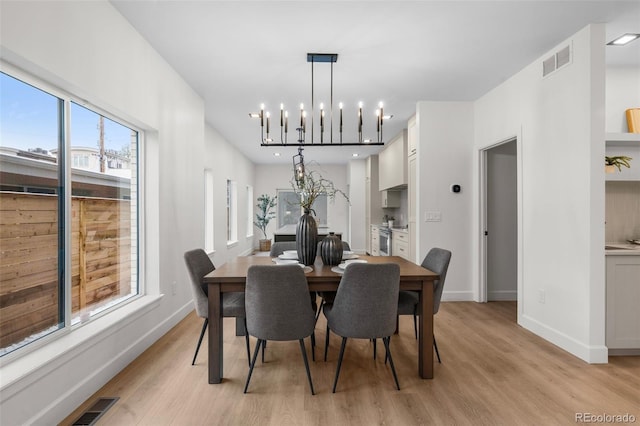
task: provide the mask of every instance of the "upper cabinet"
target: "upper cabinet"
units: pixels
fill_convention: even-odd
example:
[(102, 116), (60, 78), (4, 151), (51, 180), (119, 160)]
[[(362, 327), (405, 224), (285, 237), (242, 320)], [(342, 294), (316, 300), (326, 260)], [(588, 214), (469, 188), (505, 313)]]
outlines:
[(605, 155), (610, 157), (615, 156), (624, 156), (631, 157), (630, 168), (622, 167), (619, 172), (616, 168), (614, 173), (607, 173), (604, 178), (608, 181), (633, 181), (640, 180), (640, 134), (636, 133), (607, 133), (606, 138), (606, 144)]
[(408, 140), (407, 141), (408, 148), (407, 151), (408, 156), (416, 155), (417, 151), (417, 132), (416, 119), (415, 115), (408, 120), (407, 135)]
[(407, 175), (407, 130), (405, 129), (387, 144), (384, 150), (379, 153), (379, 190), (396, 189), (406, 187), (408, 182)]

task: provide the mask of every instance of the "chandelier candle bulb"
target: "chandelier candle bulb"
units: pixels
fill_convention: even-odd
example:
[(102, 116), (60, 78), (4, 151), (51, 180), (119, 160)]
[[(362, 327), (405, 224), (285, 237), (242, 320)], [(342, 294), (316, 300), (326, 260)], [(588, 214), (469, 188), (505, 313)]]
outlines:
[(304, 124), (303, 118), (304, 114), (304, 106), (301, 102), (300, 107), (300, 127), (302, 128)]
[(267, 138), (268, 140), (270, 129), (270, 114), (268, 111), (266, 114), (267, 119), (266, 124), (267, 122), (266, 128)]
[(285, 117), (284, 125), (284, 129), (285, 135), (288, 131), (288, 111), (285, 111), (284, 113)]
[(284, 106), (281, 102), (280, 107), (280, 125), (282, 128), (283, 124), (283, 108)]

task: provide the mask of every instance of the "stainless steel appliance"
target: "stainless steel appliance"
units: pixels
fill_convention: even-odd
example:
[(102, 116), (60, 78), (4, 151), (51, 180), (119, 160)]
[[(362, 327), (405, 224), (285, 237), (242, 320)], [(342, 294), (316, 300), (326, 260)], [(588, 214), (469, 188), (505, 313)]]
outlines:
[(379, 256), (392, 256), (392, 233), (389, 227), (379, 226)]

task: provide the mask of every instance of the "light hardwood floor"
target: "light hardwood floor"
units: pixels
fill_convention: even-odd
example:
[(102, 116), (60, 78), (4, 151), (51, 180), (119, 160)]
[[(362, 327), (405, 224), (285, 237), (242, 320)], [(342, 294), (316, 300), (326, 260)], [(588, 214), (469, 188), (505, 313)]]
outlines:
[(317, 395), (310, 395), (298, 342), (268, 342), (265, 362), (256, 364), (248, 394), (242, 393), (248, 369), (244, 339), (234, 336), (234, 319), (225, 319), (224, 366), (225, 379), (221, 385), (207, 384), (206, 337), (194, 367), (191, 362), (202, 320), (192, 313), (71, 414), (62, 424), (70, 424), (99, 397), (120, 397), (119, 401), (99, 420), (98, 425), (419, 425), (427, 424), (484, 425), (528, 425), (575, 424), (576, 413), (619, 415), (630, 414), (640, 423), (640, 357), (610, 357), (608, 365), (590, 365), (516, 325), (516, 305), (512, 302), (475, 303), (471, 302), (442, 303), (435, 320), (435, 331), (443, 364), (436, 364), (434, 380), (418, 379), (416, 364), (417, 348), (411, 316), (400, 318), (400, 334), (391, 338), (391, 348), (402, 390), (396, 391), (389, 367), (384, 364), (383, 345), (379, 341), (377, 361), (372, 360), (372, 345), (366, 340), (349, 340), (336, 394), (330, 393), (341, 339), (332, 334), (328, 362), (322, 362), (326, 324), (322, 315), (316, 327), (316, 360), (310, 367)]

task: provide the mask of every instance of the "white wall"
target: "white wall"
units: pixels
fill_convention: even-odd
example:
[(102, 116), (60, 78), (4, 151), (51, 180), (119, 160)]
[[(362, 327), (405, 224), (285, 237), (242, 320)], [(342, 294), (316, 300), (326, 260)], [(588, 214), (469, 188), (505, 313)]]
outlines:
[(366, 239), (370, 238), (371, 234), (367, 226), (365, 218), (366, 216), (366, 160), (351, 160), (348, 167), (348, 171), (350, 206), (349, 211), (350, 235), (342, 238), (349, 242), (351, 250), (361, 253), (366, 253)]
[[(205, 130), (203, 101), (141, 37), (107, 1), (85, 2), (0, 2), (0, 52), (4, 60), (128, 121), (144, 130), (144, 196), (143, 285), (149, 295), (8, 363), (2, 359), (0, 393), (0, 425), (55, 424), (66, 416), (193, 309), (183, 254), (187, 249), (204, 246), (204, 168), (220, 164), (240, 164), (239, 168), (215, 176), (230, 175), (240, 182), (251, 181), (250, 165), (222, 143), (217, 135)], [(216, 216), (216, 238), (221, 235), (220, 218)], [(175, 295), (172, 290), (172, 282), (176, 282)]]
[[(474, 289), (472, 285), (472, 267), (473, 263), (471, 242), (472, 228), (472, 210), (474, 191), (473, 184), (476, 178), (472, 173), (474, 127), (473, 102), (418, 102), (417, 107), (416, 119), (418, 130), (418, 145), (417, 149), (418, 161), (417, 173), (418, 235), (417, 258), (421, 261), (432, 247), (444, 248), (452, 251), (452, 256), (443, 293), (442, 300), (474, 300)], [(426, 212), (441, 212), (441, 222), (425, 222)], [(450, 191), (451, 184), (461, 184), (462, 191), (456, 194)]]
[(619, 133), (623, 133), (628, 132), (628, 129), (625, 111), (630, 108), (640, 108), (640, 68), (631, 66), (623, 67), (619, 66), (615, 67), (609, 66), (606, 70), (606, 132)]
[[(291, 181), (293, 177), (292, 165), (271, 165), (263, 164), (255, 166), (255, 179), (254, 198), (264, 193), (275, 195), (277, 189), (292, 190)], [(348, 220), (349, 206), (345, 198), (338, 194), (334, 202), (328, 201), (328, 225), (331, 231), (342, 232), (343, 238), (349, 234), (349, 224)], [(314, 170), (320, 173), (323, 177), (332, 181), (337, 189), (341, 190), (348, 194), (349, 184), (347, 177), (347, 165), (316, 164), (312, 163), (312, 159), (305, 156), (305, 162), (307, 169)], [(267, 235), (272, 239), (273, 233), (277, 228), (277, 219), (272, 219), (267, 228)], [(258, 246), (258, 241), (261, 237), (261, 232), (256, 228), (254, 239), (254, 247)], [(254, 206), (254, 214), (256, 213)]]
[[(602, 164), (604, 153), (604, 26), (594, 25), (582, 30), (556, 48), (553, 52), (571, 43), (573, 62), (545, 78), (541, 76), (541, 61), (547, 54), (477, 101), (475, 105), (475, 141), (474, 176), (478, 175), (478, 150), (515, 136), (521, 141), (518, 147), (521, 170), (520, 230), (519, 241), (520, 247), (519, 319), (520, 324), (588, 362), (607, 362), (607, 350), (604, 345), (605, 305), (604, 270), (604, 174)], [(474, 229), (474, 258), (477, 258), (479, 229)], [(541, 291), (545, 292), (545, 303), (537, 302)], [(474, 222), (478, 223), (478, 209), (474, 209)], [(473, 286), (477, 286), (475, 273)]]
[(517, 170), (517, 146), (516, 141), (511, 141), (489, 149), (486, 153), (486, 229), (488, 233), (486, 240), (486, 293), (487, 301), (506, 300), (517, 301), (517, 276), (518, 250), (517, 239), (518, 235), (517, 186), (518, 179)]
[[(231, 144), (224, 140), (216, 130), (207, 124), (205, 128), (205, 139), (206, 165), (213, 171), (214, 181), (214, 253), (212, 257), (214, 264), (218, 266), (239, 255), (246, 255), (252, 252), (254, 244), (254, 237), (247, 237), (247, 214), (248, 210), (246, 192), (247, 185), (254, 186), (254, 164), (245, 157)], [(237, 232), (238, 240), (236, 244), (227, 247), (227, 223), (226, 212), (227, 180), (236, 181), (237, 193), (238, 227)], [(252, 218), (255, 213), (254, 206), (258, 195), (254, 187), (254, 196), (251, 204)], [(257, 237), (261, 234), (260, 230), (252, 225), (253, 236)], [(205, 171), (201, 171), (202, 176)]]

